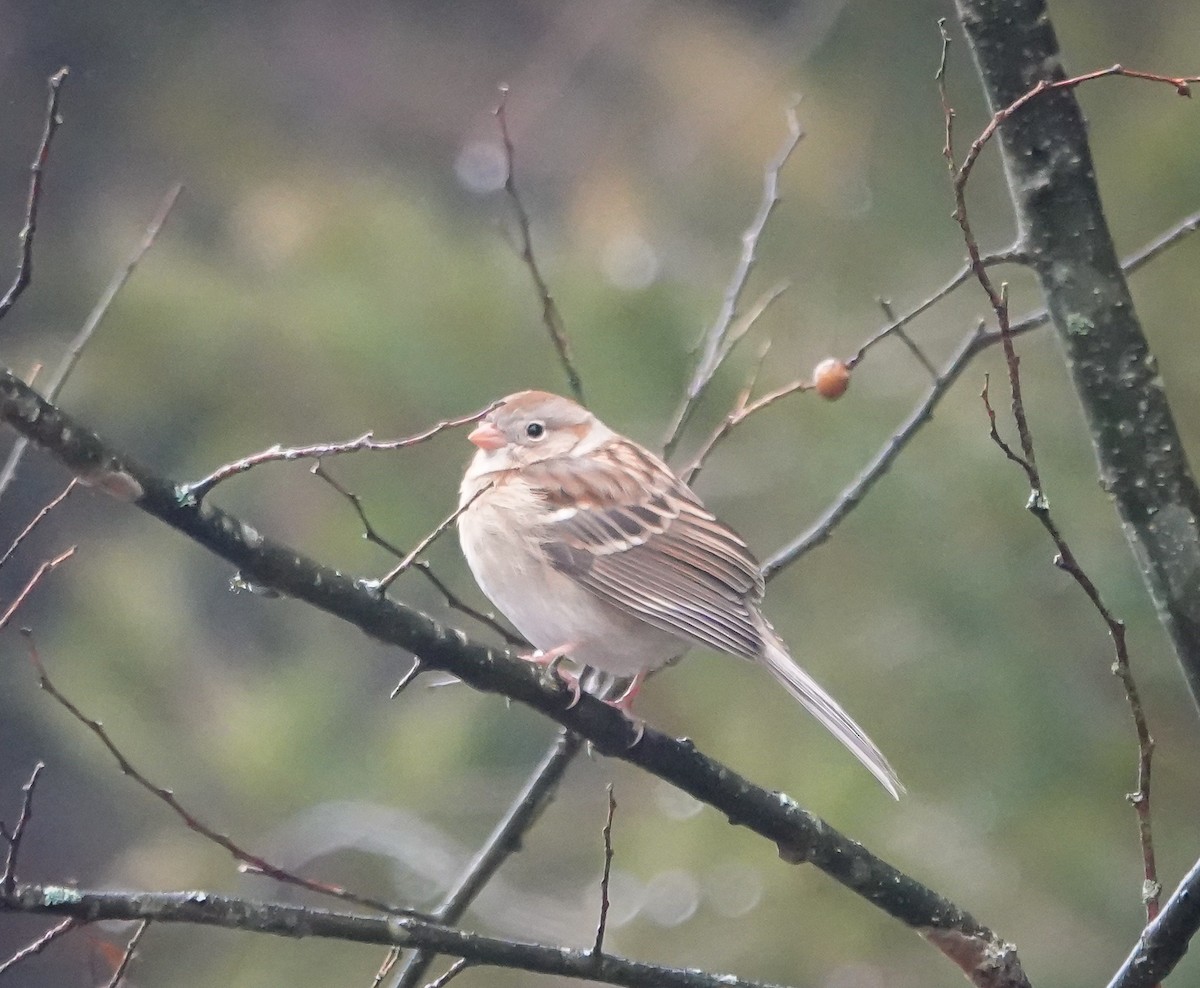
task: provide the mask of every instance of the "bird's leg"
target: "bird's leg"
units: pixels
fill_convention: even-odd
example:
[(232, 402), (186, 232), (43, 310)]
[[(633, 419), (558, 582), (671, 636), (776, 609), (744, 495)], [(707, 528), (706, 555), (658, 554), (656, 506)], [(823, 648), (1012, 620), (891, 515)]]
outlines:
[(609, 705), (622, 712), (635, 727), (637, 732), (634, 739), (629, 746), (631, 748), (635, 746), (642, 740), (646, 726), (645, 721), (634, 716), (632, 712), (632, 705), (640, 691), (647, 675), (646, 671), (641, 671), (634, 676), (622, 694), (614, 699), (603, 701)]
[(632, 705), (640, 691), (647, 675), (645, 671), (641, 671), (634, 676), (622, 694), (616, 698), (607, 702), (614, 707), (632, 718)]
[(537, 649), (528, 653), (518, 653), (518, 657), (539, 666), (548, 667), (553, 666), (577, 647), (578, 643), (571, 641), (547, 650)]

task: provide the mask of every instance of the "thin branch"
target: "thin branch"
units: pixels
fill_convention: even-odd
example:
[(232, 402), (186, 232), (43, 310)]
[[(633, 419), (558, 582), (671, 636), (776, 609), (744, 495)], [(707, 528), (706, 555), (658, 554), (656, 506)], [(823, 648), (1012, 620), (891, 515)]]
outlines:
[(43, 562), (9, 606), (5, 612), (0, 618), (0, 630), (5, 629), (32, 592), (43, 579), (71, 557), (77, 549), (73, 546), (51, 559)]
[[(520, 848), (523, 838), (552, 800), (567, 769), (583, 748), (583, 740), (577, 735), (562, 730), (547, 751), (510, 807), (452, 889), (435, 910), (433, 916), (440, 922), (451, 924), (456, 923), (479, 893), (491, 880), (504, 862)], [(415, 988), (436, 955), (426, 950), (417, 950), (410, 955), (392, 983), (393, 988)]]
[(1125, 624), (1112, 613), (1103, 601), (1097, 587), (1082, 568), (1053, 519), (1034, 463), (1014, 451), (999, 435), (994, 411), (989, 400), (987, 379), (980, 395), (990, 424), (989, 435), (1010, 461), (1018, 465), (1025, 473), (1031, 489), (1027, 507), (1043, 526), (1057, 549), (1053, 564), (1070, 575), (1085, 594), (1106, 625), (1115, 653), (1112, 671), (1121, 681), (1134, 725), (1138, 751), (1136, 778), (1138, 788), (1126, 796), (1136, 813), (1143, 868), (1142, 897), (1148, 923), (1158, 915), (1161, 885), (1158, 879), (1152, 832), (1151, 809), (1151, 781), (1152, 759), (1155, 743), (1150, 733), (1136, 682), (1131, 669), (1127, 645)]
[(11, 896), (0, 897), (0, 910), (68, 916), (87, 922), (111, 920), (148, 920), (158, 923), (184, 923), (294, 938), (331, 938), (343, 942), (426, 949), (449, 956), (465, 958), (476, 964), (641, 988), (782, 988), (725, 974), (659, 966), (606, 954), (597, 966), (588, 951), (539, 943), (514, 941), (458, 930), (411, 916), (363, 914), (253, 901), (205, 892), (146, 892), (108, 891), (59, 886), (21, 884)]
[(190, 484), (180, 485), (180, 497), (199, 503), (220, 483), (260, 465), (272, 462), (292, 462), (303, 459), (317, 459), (361, 451), (391, 451), (410, 447), (425, 442), (444, 431), (478, 421), (497, 406), (497, 401), (484, 408), (464, 416), (443, 420), (423, 431), (400, 439), (390, 440), (376, 440), (370, 431), (350, 440), (296, 447), (283, 447), (277, 444), (267, 449), (221, 466), (207, 476)]
[(790, 395), (807, 391), (813, 388), (812, 382), (800, 378), (752, 400), (749, 398), (754, 382), (753, 377), (736, 397), (732, 408), (697, 452), (690, 466), (681, 472), (681, 477), (687, 484), (692, 484), (709, 456), (720, 443), (727, 439), (731, 432), (748, 418)]
[(786, 110), (788, 133), (780, 149), (764, 171), (762, 195), (757, 213), (742, 236), (742, 249), (715, 321), (702, 337), (696, 366), (664, 440), (665, 455), (669, 457), (673, 452), (700, 399), (731, 349), (730, 333), (739, 309), (741, 298), (757, 259), (758, 244), (764, 229), (779, 200), (779, 175), (804, 135), (799, 123), (795, 103)]
[(8, 844), (4, 870), (0, 880), (0, 892), (6, 895), (11, 894), (16, 885), (17, 861), (23, 836), (32, 814), (32, 803), (33, 795), (39, 776), (46, 766), (40, 760), (35, 766), (28, 780), (22, 788), (22, 804), (16, 823), (10, 831), (0, 822), (0, 836)]
[[(8, 562), (28, 536), (40, 525), (42, 521), (70, 495), (79, 482), (77, 478), (72, 478), (63, 491), (41, 508), (35, 516), (17, 536), (0, 559), (0, 569)], [(22, 437), (18, 442), (24, 441)]]
[(239, 869), (246, 873), (260, 874), (275, 880), (347, 902), (394, 915), (416, 914), (414, 910), (358, 895), (340, 887), (304, 878), (272, 864), (264, 859), (245, 850), (226, 835), (205, 824), (184, 807), (170, 790), (153, 783), (135, 767), (113, 740), (101, 723), (87, 716), (52, 683), (31, 637), (27, 635), (30, 658), (38, 678), (39, 686), (75, 719), (95, 736), (116, 761), (122, 773), (166, 805), (189, 829), (228, 852), (239, 864)]
[(892, 331), (910, 351), (918, 361), (928, 372), (932, 377), (937, 378), (937, 370), (926, 355), (907, 333), (897, 319), (889, 299), (879, 298), (878, 302), (886, 318), (893, 327)]
[(1155, 259), (1162, 253), (1174, 246), (1187, 235), (1200, 229), (1200, 211), (1185, 218), (1143, 247), (1137, 254), (1122, 261), (1122, 268), (1127, 275), (1137, 270), (1147, 263)]
[(395, 700), (416, 678), (425, 669), (424, 664), (419, 658), (416, 658), (409, 669), (400, 679), (389, 695), (389, 699)]
[[(867, 351), (892, 335), (901, 334), (906, 326), (947, 297), (972, 278), (972, 264), (966, 263), (942, 286), (897, 319), (888, 314), (889, 322), (864, 342), (853, 356), (845, 362), (852, 370), (862, 360)], [(1005, 264), (1028, 265), (1029, 255), (1015, 246), (1005, 250), (982, 256), (981, 263), (988, 267)]]
[(565, 374), (572, 394), (579, 404), (586, 404), (580, 375), (574, 365), (569, 341), (561, 315), (538, 265), (532, 243), (531, 222), (518, 191), (515, 178), (515, 149), (508, 126), (506, 110), (508, 87), (501, 87), (500, 100), (494, 112), (499, 128), (503, 146), (506, 171), (504, 189), (511, 202), (516, 219), (521, 242), (520, 255), (529, 272), (541, 305), (543, 323), (548, 331)]
[(37, 226), (37, 215), (42, 195), (44, 171), (48, 162), (52, 141), (62, 121), (59, 115), (60, 89), (69, 71), (64, 65), (48, 79), (49, 93), (42, 137), (30, 169), (31, 174), (24, 225), (19, 236), (21, 254), (17, 273), (13, 282), (0, 301), (0, 320), (6, 314), (29, 284), (32, 276), (33, 247)]
[(613, 858), (612, 829), (616, 805), (613, 786), (610, 782), (607, 787), (607, 808), (606, 821), (602, 831), (604, 854), (603, 870), (600, 885), (600, 905), (597, 926), (591, 953), (598, 963), (603, 956), (603, 944), (610, 906), (609, 892), (611, 868)]
[(789, 286), (789, 282), (780, 282), (765, 291), (742, 313), (735, 318), (726, 336), (718, 359), (719, 363), (723, 362), (737, 345), (776, 301), (785, 293)]
[(144, 920), (139, 924), (137, 929), (127, 944), (120, 962), (105, 988), (118, 988), (134, 956), (137, 947), (150, 924), (150, 920)]
[[(441, 595), (450, 608), (468, 616), (496, 633), (507, 643), (519, 647), (527, 647), (529, 643), (520, 635), (515, 634), (493, 617), (472, 607), (459, 598), (434, 571), (428, 561), (418, 560), (411, 565), (420, 572)], [(348, 501), (357, 515), (363, 528), (363, 538), (400, 559), (408, 554), (382, 535), (375, 527), (368, 516), (361, 496), (345, 487), (327, 470), (322, 460), (318, 460), (311, 469), (312, 473), (325, 482), (336, 492)]]
[(441, 975), (427, 984), (426, 988), (443, 988), (459, 974), (469, 966), (470, 962), (465, 958), (459, 958)]
[[(147, 228), (141, 241), (125, 264), (114, 276), (69, 345), (46, 389), (46, 396), (52, 401), (60, 394), (84, 350), (102, 321), (116, 297), (154, 243), (182, 190), (182, 185), (176, 184), (165, 197)], [(21, 436), (13, 445), (0, 472), (0, 498), (8, 490), (27, 447), (27, 441)]]
[(455, 524), (460, 517), (469, 509), (480, 496), (490, 490), (492, 485), (489, 483), (477, 491), (461, 504), (434, 529), (418, 542), (414, 547), (396, 566), (377, 582), (376, 589), (380, 592), (386, 591), (395, 580), (414, 564), (418, 557), (439, 537)]
[(80, 925), (80, 921), (72, 917), (67, 917), (34, 941), (16, 951), (13, 955), (0, 963), (0, 975), (3, 975), (20, 963), (41, 952), (53, 942)]

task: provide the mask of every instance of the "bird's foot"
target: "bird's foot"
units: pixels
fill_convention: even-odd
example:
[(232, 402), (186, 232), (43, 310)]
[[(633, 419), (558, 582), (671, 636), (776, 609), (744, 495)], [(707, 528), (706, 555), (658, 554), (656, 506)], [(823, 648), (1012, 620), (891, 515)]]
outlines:
[(579, 677), (560, 668), (562, 662), (577, 645), (573, 641), (547, 650), (538, 649), (531, 653), (519, 655), (523, 659), (544, 668), (546, 680), (550, 683), (561, 683), (567, 686), (572, 698), (565, 709), (573, 709), (580, 701), (582, 693)]

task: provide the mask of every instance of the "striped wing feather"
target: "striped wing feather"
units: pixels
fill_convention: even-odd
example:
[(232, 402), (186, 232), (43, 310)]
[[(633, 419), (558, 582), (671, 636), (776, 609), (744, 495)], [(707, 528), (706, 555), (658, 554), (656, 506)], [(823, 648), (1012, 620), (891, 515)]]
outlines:
[(555, 458), (527, 468), (527, 476), (548, 504), (549, 518), (542, 535), (546, 552), (555, 567), (604, 600), (654, 626), (716, 650), (753, 658), (763, 653), (763, 628), (756, 610), (764, 590), (757, 562), (739, 536), (719, 521), (661, 461), (633, 445), (617, 440), (602, 448), (597, 458)]

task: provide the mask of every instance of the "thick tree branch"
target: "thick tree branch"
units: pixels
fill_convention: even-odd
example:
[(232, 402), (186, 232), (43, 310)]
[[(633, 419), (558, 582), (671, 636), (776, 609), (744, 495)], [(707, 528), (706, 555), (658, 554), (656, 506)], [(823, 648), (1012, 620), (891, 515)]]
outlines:
[[(1162, 622), (1168, 632), (1196, 704), (1200, 702), (1200, 491), (1190, 470), (1157, 367), (1141, 327), (1102, 210), (1083, 116), (1072, 90), (1061, 88), (1041, 92), (1000, 124), (998, 135), (1022, 247), (1039, 279), (1088, 423), (1103, 483), (1112, 496)], [(956, 0), (992, 111), (1010, 106), (1042, 82), (1065, 79), (1056, 37), (1043, 0)]]
[(475, 688), (504, 695), (528, 705), (591, 741), (600, 752), (644, 768), (776, 844), (785, 861), (811, 863), (840, 883), (921, 934), (960, 965), (976, 985), (1027, 985), (1013, 948), (956, 905), (890, 865), (804, 809), (787, 796), (761, 788), (697, 751), (689, 741), (673, 739), (649, 727), (641, 733), (618, 711), (586, 693), (572, 706), (570, 688), (509, 654), (471, 642), (461, 631), (444, 627), (426, 615), (376, 593), (348, 575), (320, 565), (212, 505), (189, 496), (187, 488), (155, 474), (112, 448), (38, 395), (8, 370), (0, 373), (0, 417), (53, 455), (84, 480), (136, 505), (238, 567), (246, 579), (289, 594), (350, 623), (375, 638), (411, 651), (430, 667), (451, 672)]

